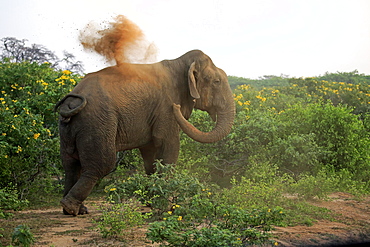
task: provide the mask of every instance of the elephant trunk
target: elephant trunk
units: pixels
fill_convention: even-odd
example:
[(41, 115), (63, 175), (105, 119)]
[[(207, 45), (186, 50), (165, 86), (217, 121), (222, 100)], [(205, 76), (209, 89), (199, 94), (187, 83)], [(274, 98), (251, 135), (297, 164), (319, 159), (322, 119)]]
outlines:
[(234, 102), (230, 102), (226, 110), (218, 111), (216, 112), (217, 116), (216, 126), (209, 132), (203, 132), (199, 130), (186, 120), (181, 113), (180, 109), (180, 105), (174, 104), (173, 107), (175, 117), (182, 130), (190, 137), (196, 141), (203, 143), (209, 143), (216, 142), (222, 139), (229, 134), (230, 130), (231, 130), (235, 115), (235, 107)]

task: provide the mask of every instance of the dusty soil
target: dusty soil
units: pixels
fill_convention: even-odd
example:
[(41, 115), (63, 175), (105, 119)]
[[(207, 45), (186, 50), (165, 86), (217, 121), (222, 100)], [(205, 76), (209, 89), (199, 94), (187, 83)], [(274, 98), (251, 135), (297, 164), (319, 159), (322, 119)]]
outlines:
[[(310, 226), (278, 227), (273, 231), (276, 240), (280, 246), (336, 246), (345, 244), (362, 243), (366, 242), (370, 245), (370, 197), (364, 199), (358, 200), (351, 195), (344, 193), (335, 193), (330, 196), (330, 200), (320, 200), (310, 202), (316, 206), (328, 208), (335, 213), (335, 221), (319, 221)], [(92, 218), (100, 214), (95, 202), (88, 202), (86, 204), (90, 210), (90, 214), (76, 217), (66, 216), (61, 213), (61, 208), (54, 208), (42, 210), (31, 210), (19, 212), (13, 218), (8, 220), (15, 221), (13, 225), (26, 224), (33, 221), (31, 230), (35, 235), (37, 241), (34, 246), (112, 246), (160, 246), (157, 244), (153, 244), (145, 238), (146, 226), (128, 231), (125, 237), (120, 239), (108, 238), (102, 238), (95, 228), (92, 222)]]

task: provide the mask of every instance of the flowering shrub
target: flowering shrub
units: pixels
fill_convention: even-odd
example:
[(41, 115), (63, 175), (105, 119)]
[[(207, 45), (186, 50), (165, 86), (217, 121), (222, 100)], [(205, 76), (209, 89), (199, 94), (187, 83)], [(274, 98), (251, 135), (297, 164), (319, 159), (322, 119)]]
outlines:
[(106, 188), (109, 197), (116, 202), (120, 202), (124, 198), (134, 197), (144, 205), (149, 205), (160, 213), (170, 210), (172, 206), (183, 202), (200, 192), (203, 189), (204, 185), (200, 183), (198, 179), (186, 172), (188, 171), (175, 172), (174, 165), (164, 165), (157, 161), (156, 166), (156, 173), (149, 176), (138, 173), (118, 182), (112, 184)]
[(152, 213), (148, 213), (142, 214), (140, 211), (140, 206), (132, 200), (116, 203), (112, 203), (105, 205), (99, 206), (102, 211), (102, 215), (93, 220), (103, 237), (118, 236), (122, 236), (126, 234), (124, 230), (134, 227), (142, 225), (145, 223), (145, 219), (149, 218)]
[(52, 175), (58, 174), (60, 169), (59, 148), (57, 125), (57, 114), (54, 113), (54, 105), (59, 99), (71, 90), (80, 78), (78, 75), (73, 74), (69, 71), (57, 71), (51, 68), (49, 63), (40, 64), (27, 62), (17, 63), (13, 63), (5, 61), (0, 63), (0, 117), (1, 121), (0, 130), (0, 186), (6, 186), (11, 183), (17, 187), (21, 198), (25, 198), (35, 185), (35, 191), (42, 189), (47, 192), (53, 188), (49, 183), (40, 182), (43, 178), (47, 179)]
[(117, 181), (105, 189), (108, 194), (107, 199), (111, 206), (103, 207), (103, 215), (97, 223), (103, 236), (116, 235), (129, 226), (128, 222), (133, 219), (134, 226), (142, 224), (143, 217), (137, 216), (139, 209), (133, 211), (124, 203), (135, 198), (145, 205), (149, 204), (155, 217), (160, 221), (151, 222), (147, 235), (150, 240), (162, 244), (166, 243), (170, 246), (242, 246), (263, 243), (269, 240), (272, 226), (280, 224), (285, 215), (281, 207), (268, 208), (262, 207), (253, 209), (238, 207), (223, 198), (223, 189), (215, 189), (202, 183), (197, 179), (186, 172), (177, 170), (172, 165), (163, 165), (157, 161), (157, 172), (150, 176), (139, 173), (124, 180)]
[[(268, 88), (260, 86), (257, 88), (250, 85), (239, 85), (234, 91), (234, 97), (237, 110), (233, 128), (229, 135), (219, 142), (207, 145), (195, 143), (185, 135), (182, 136), (179, 165), (188, 168), (196, 174), (208, 174), (202, 177), (226, 186), (233, 175), (240, 177), (253, 162), (262, 163), (267, 162), (278, 166), (281, 171), (290, 175), (296, 179), (305, 173), (315, 176), (322, 169), (326, 167), (333, 168), (333, 172), (338, 172), (344, 169), (353, 174), (356, 181), (370, 183), (370, 152), (369, 147), (370, 111), (370, 85), (367, 76), (362, 82), (361, 78), (356, 80), (359, 83), (333, 82), (316, 78), (287, 78), (283, 85)], [(191, 117), (190, 121), (199, 128), (207, 130), (212, 128), (213, 124), (205, 112), (194, 111)]]

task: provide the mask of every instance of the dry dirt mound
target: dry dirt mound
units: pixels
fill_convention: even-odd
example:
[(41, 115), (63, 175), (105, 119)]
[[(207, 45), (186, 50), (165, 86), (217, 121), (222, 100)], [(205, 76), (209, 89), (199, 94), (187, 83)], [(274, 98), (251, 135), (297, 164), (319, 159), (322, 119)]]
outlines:
[[(319, 200), (310, 202), (316, 206), (323, 207), (330, 209), (336, 214), (335, 221), (318, 221), (312, 226), (277, 227), (274, 233), (279, 246), (335, 246), (345, 244), (370, 242), (370, 197), (360, 200), (354, 199), (351, 195), (343, 193), (336, 193), (331, 196), (330, 200)], [(20, 224), (26, 224), (32, 220), (36, 220), (40, 225), (36, 228), (39, 230), (31, 229), (37, 239), (37, 241), (34, 246), (101, 246), (160, 246), (151, 244), (145, 237), (146, 226), (129, 231), (123, 239), (106, 239), (102, 238), (95, 228), (92, 222), (93, 217), (97, 217), (100, 213), (95, 205), (97, 202), (86, 202), (90, 210), (90, 214), (76, 217), (66, 216), (61, 213), (61, 208), (55, 208), (44, 210), (34, 210), (24, 211), (16, 215), (15, 220)]]
[(275, 233), (278, 237), (278, 241), (284, 246), (337, 246), (357, 244), (362, 244), (365, 246), (370, 246), (370, 198), (366, 198), (362, 200), (355, 200), (352, 195), (345, 193), (335, 193), (329, 196), (329, 200), (321, 200), (309, 202), (316, 206), (327, 208), (336, 214), (336, 221), (320, 221), (311, 226), (277, 227)]

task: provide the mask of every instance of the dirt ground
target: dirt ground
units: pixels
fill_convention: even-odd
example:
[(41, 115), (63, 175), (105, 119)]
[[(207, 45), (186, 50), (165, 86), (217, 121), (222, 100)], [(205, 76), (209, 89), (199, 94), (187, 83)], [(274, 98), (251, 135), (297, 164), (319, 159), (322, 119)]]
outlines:
[[(339, 246), (346, 244), (363, 243), (361, 246), (370, 246), (370, 197), (359, 200), (354, 199), (354, 197), (345, 193), (335, 193), (330, 196), (330, 200), (319, 200), (310, 202), (316, 206), (324, 207), (337, 214), (335, 221), (319, 221), (310, 226), (278, 227), (273, 231), (274, 239), (278, 242), (278, 246)], [(94, 206), (96, 202), (91, 202), (87, 201), (86, 205), (90, 208), (90, 214), (76, 217), (66, 216), (61, 213), (61, 208), (54, 208), (42, 210), (30, 210), (17, 213), (16, 216), (8, 220), (14, 220), (16, 224), (26, 224), (32, 220), (36, 229), (31, 229), (35, 236), (37, 241), (34, 246), (43, 247), (58, 246), (131, 246), (135, 247), (144, 246), (159, 246), (159, 244), (153, 244), (145, 238), (146, 226), (128, 231), (124, 239), (102, 238), (93, 225), (92, 219), (99, 214), (98, 208)], [(369, 245), (365, 245), (366, 241)]]

